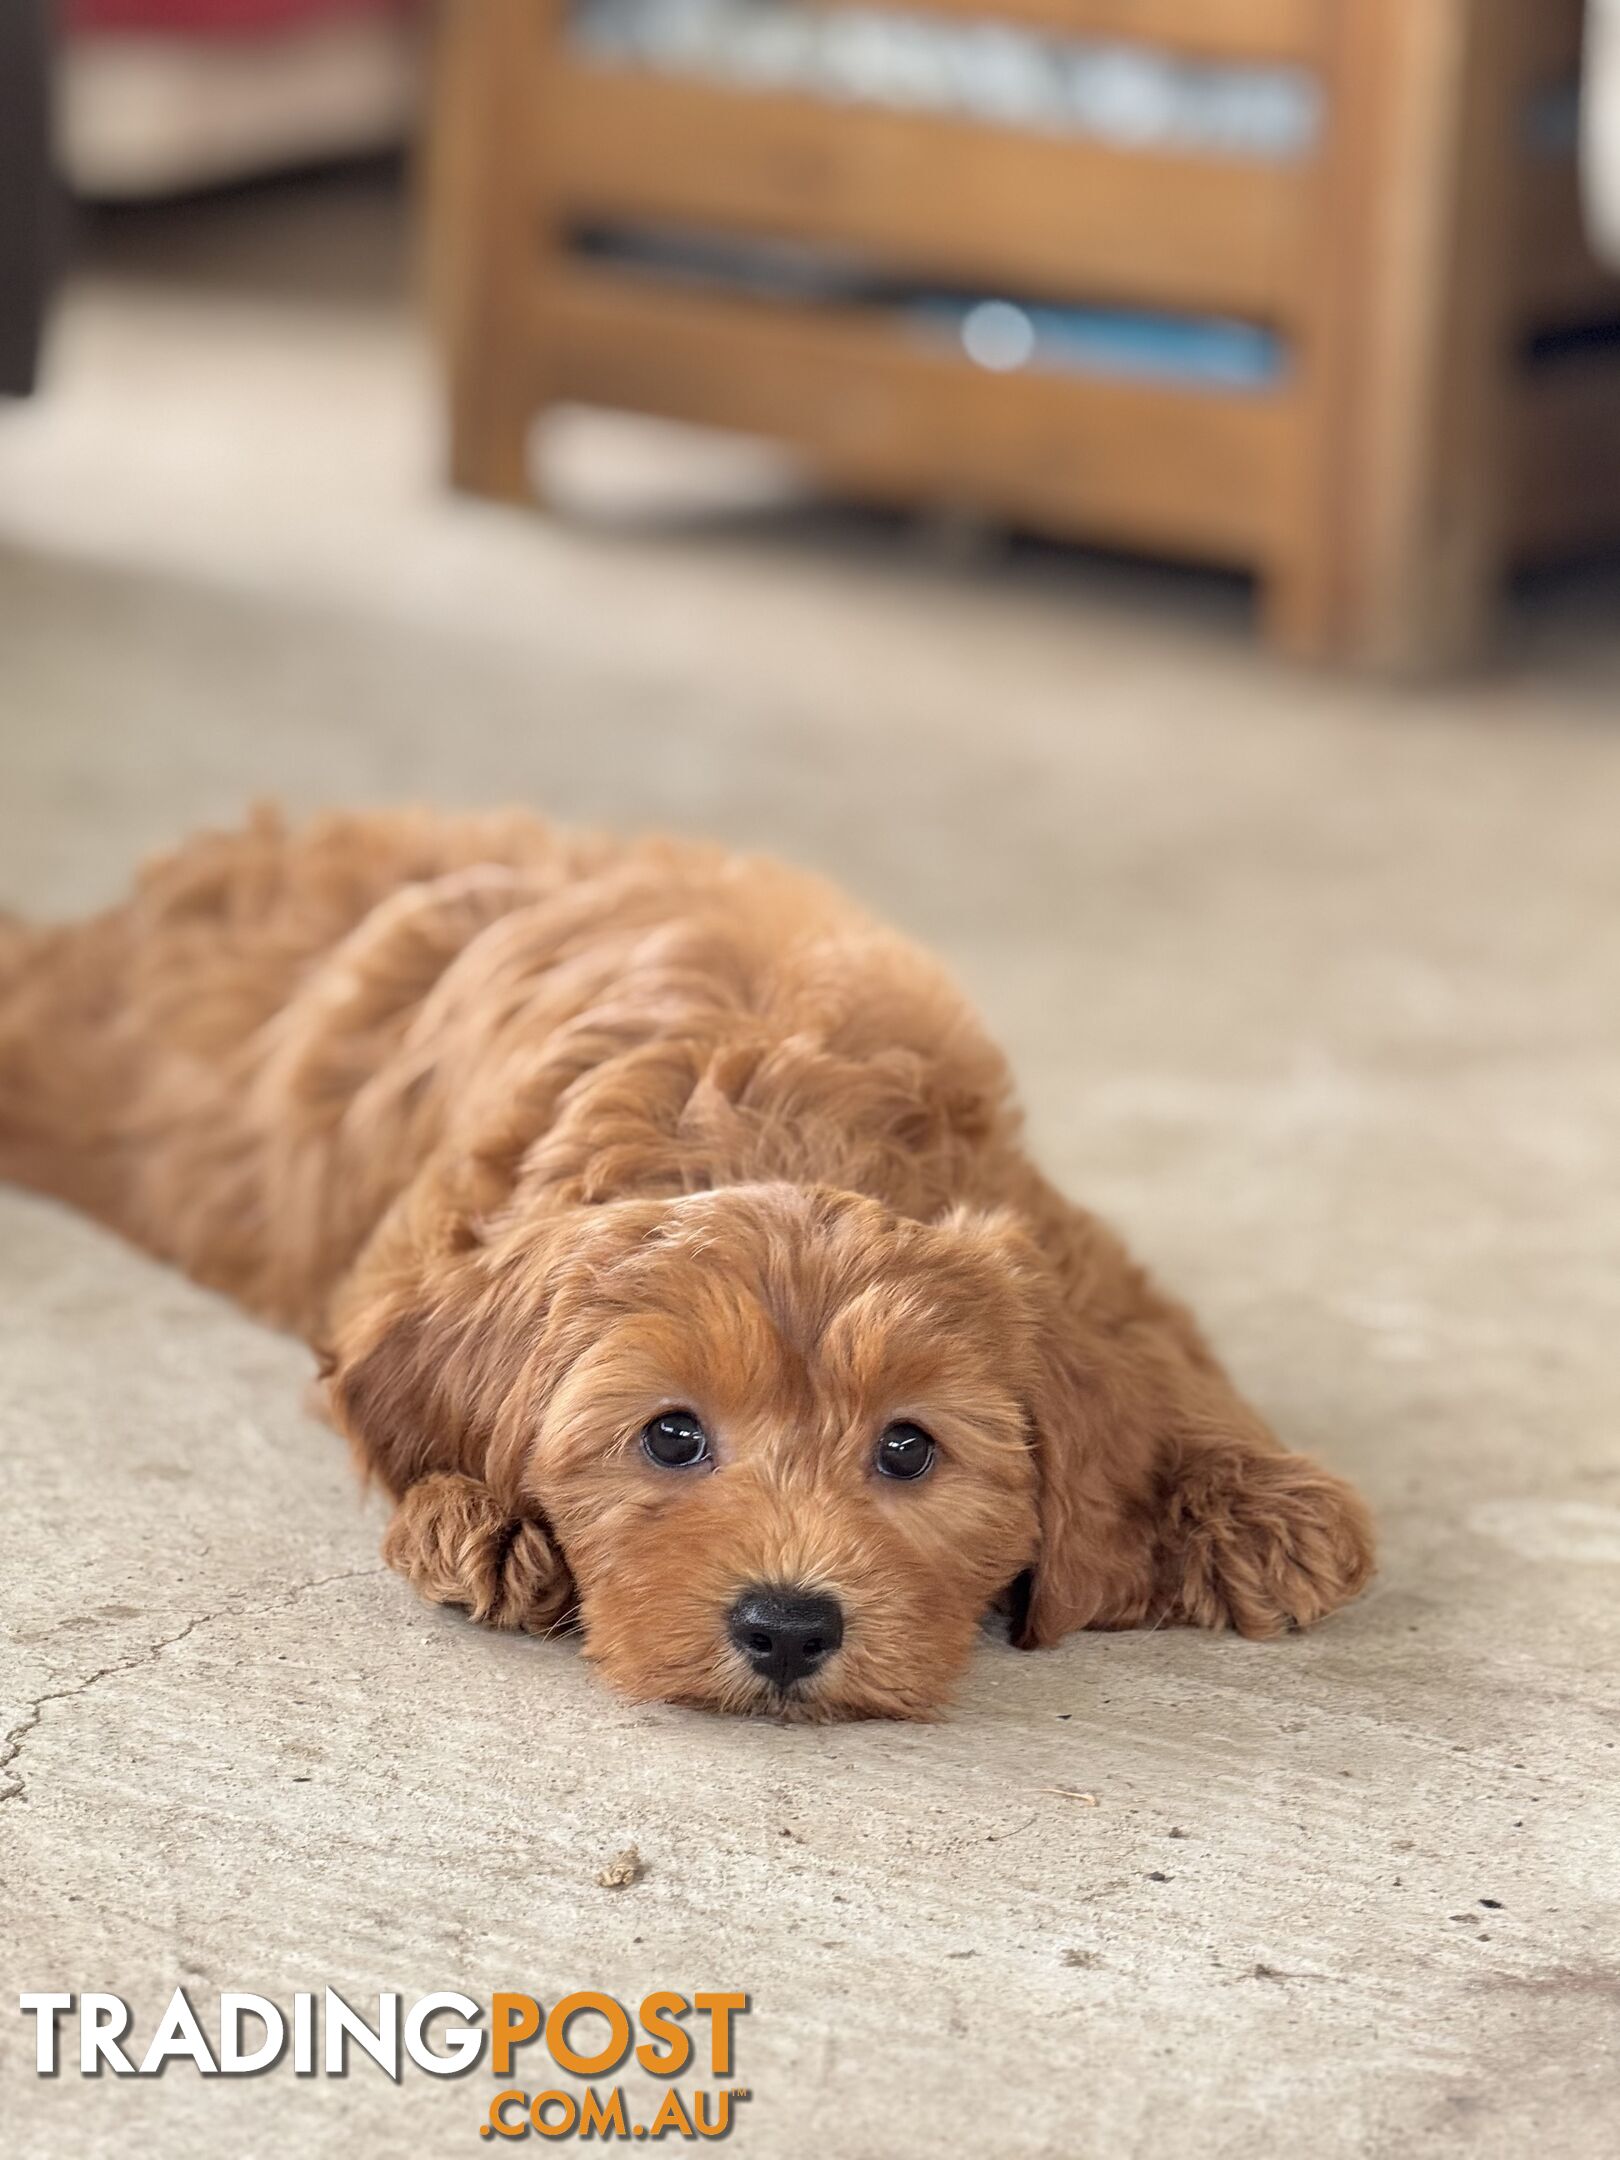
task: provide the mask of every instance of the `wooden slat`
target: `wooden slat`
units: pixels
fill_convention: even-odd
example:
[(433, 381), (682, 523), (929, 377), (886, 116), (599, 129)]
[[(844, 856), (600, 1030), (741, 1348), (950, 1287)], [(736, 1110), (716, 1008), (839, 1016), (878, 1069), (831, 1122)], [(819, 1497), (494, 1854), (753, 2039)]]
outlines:
[(1144, 155), (931, 117), (833, 105), (794, 96), (745, 93), (633, 71), (562, 63), (550, 74), (542, 121), (552, 209), (579, 219), (675, 222), (857, 248), (874, 262), (915, 274), (1009, 290), (1233, 312), (1280, 320), (1290, 317), (1307, 251), (1308, 192), (1290, 167)]
[(841, 486), (879, 498), (961, 501), (1052, 531), (1238, 564), (1266, 561), (1277, 540), (1281, 472), (1295, 419), (1286, 397), (1182, 390), (1053, 374), (989, 375), (862, 310), (783, 305), (673, 291), (632, 275), (579, 266), (551, 272), (535, 294), (538, 363), (548, 395), (749, 432), (795, 445)]
[(1596, 544), (1620, 538), (1620, 355), (1550, 364), (1523, 392), (1515, 432), (1511, 494), (1511, 529), (1515, 552), (1522, 561), (1537, 561), (1576, 554)]
[(1620, 275), (1598, 262), (1586, 237), (1578, 170), (1574, 159), (1537, 159), (1530, 161), (1518, 182), (1517, 285), (1522, 312), (1531, 327), (1582, 322), (1620, 313)]
[(1322, 51), (1331, 0), (897, 0), (905, 9), (965, 16), (975, 20), (1013, 19), (1072, 36), (1140, 40), (1190, 52), (1225, 56), (1311, 60)]

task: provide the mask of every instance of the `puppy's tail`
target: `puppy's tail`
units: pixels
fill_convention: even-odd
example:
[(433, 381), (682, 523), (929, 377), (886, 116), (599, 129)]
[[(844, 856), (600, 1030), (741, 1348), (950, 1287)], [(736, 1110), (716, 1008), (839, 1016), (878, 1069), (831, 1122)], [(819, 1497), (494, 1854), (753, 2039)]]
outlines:
[(8, 990), (21, 975), (46, 933), (9, 910), (0, 909), (0, 1009), (3, 1009)]
[(0, 910), (0, 1171), (12, 1176), (19, 1173), (7, 1158), (23, 1137), (38, 1126), (48, 1084), (41, 1065), (42, 986), (47, 970), (51, 933), (8, 911)]
[(116, 1094), (104, 1049), (113, 987), (110, 971), (95, 965), (94, 945), (82, 926), (39, 926), (8, 912), (0, 912), (0, 1176), (96, 1209), (104, 1198), (110, 1115)]

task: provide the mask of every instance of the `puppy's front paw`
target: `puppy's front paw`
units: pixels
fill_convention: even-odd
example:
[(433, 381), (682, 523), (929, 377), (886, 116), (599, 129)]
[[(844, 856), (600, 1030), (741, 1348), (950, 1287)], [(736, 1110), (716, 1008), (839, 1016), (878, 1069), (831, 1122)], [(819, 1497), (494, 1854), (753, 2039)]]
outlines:
[(1166, 1557), (1173, 1618), (1209, 1628), (1231, 1627), (1247, 1637), (1263, 1638), (1310, 1625), (1359, 1594), (1374, 1570), (1373, 1535), (1367, 1510), (1351, 1487), (1299, 1454), (1264, 1451), (1238, 1443), (1203, 1448), (1184, 1469), (1170, 1494), (1162, 1550)]
[(555, 1626), (571, 1610), (575, 1591), (565, 1564), (541, 1523), (508, 1517), (482, 1482), (456, 1473), (429, 1475), (408, 1489), (400, 1500), (383, 1539), (382, 1557), (431, 1602), (464, 1607), (474, 1620), (492, 1627), (542, 1633)]

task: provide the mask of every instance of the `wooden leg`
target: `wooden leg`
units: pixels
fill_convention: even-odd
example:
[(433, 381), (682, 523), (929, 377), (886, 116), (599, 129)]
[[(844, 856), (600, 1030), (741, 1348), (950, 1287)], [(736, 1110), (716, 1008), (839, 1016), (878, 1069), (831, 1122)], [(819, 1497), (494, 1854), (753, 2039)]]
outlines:
[(529, 439), (535, 412), (531, 402), (514, 386), (501, 383), (497, 370), (487, 362), (468, 366), (451, 385), (448, 468), (451, 485), (459, 491), (521, 506), (538, 500), (529, 460)]
[(557, 0), (443, 0), (437, 40), (425, 202), (430, 308), (449, 384), (449, 478), (457, 488), (502, 501), (525, 503), (536, 499), (528, 459), (529, 433), (540, 401), (533, 371), (532, 312), (540, 256), (539, 177), (533, 146), (546, 39), (556, 31)]
[(1343, 658), (1331, 546), (1322, 545), (1323, 536), (1309, 532), (1260, 573), (1260, 615), (1265, 640), (1279, 656), (1309, 664), (1330, 664)]
[(1510, 415), (1509, 254), (1523, 27), (1516, 0), (1338, 0), (1329, 152), (1324, 164), (1323, 273), (1304, 354), (1304, 436), (1297, 555), (1281, 566), (1271, 600), (1271, 626), (1278, 643), (1307, 657), (1341, 659), (1409, 676), (1471, 663), (1487, 646), (1505, 564), (1504, 496)]

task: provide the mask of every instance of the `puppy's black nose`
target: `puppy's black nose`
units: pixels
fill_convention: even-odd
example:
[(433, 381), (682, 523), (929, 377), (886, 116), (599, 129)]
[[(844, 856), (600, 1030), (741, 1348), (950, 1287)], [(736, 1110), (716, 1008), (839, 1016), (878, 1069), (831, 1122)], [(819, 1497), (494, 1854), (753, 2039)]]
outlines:
[(842, 1610), (834, 1597), (785, 1585), (754, 1585), (745, 1590), (731, 1609), (728, 1626), (731, 1639), (757, 1673), (783, 1688), (817, 1670), (842, 1644), (844, 1628)]

